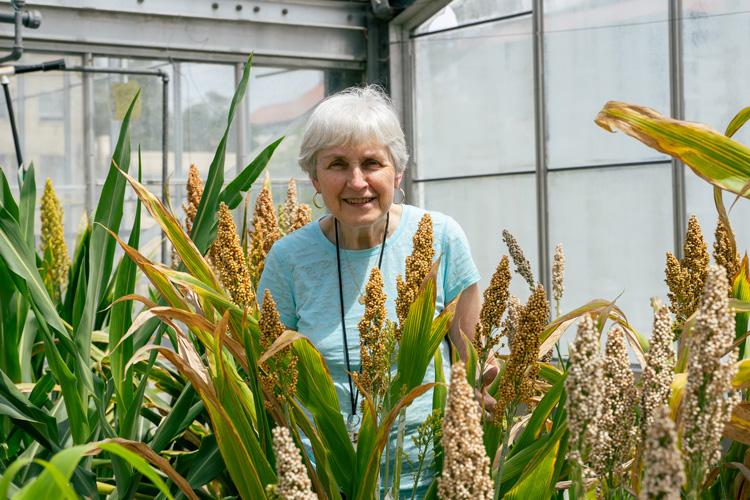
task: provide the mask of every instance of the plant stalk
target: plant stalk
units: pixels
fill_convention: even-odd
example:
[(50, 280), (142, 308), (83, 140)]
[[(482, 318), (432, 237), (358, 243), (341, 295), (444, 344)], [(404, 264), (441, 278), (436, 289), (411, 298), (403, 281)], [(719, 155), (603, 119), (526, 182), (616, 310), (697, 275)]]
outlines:
[(494, 500), (500, 500), (500, 487), (502, 480), (503, 471), (505, 460), (507, 457), (509, 446), (509, 437), (511, 429), (512, 420), (516, 410), (517, 405), (513, 404), (506, 408), (505, 417), (505, 428), (503, 436), (503, 441), (501, 451), (501, 455), (497, 473), (495, 478), (494, 493)]

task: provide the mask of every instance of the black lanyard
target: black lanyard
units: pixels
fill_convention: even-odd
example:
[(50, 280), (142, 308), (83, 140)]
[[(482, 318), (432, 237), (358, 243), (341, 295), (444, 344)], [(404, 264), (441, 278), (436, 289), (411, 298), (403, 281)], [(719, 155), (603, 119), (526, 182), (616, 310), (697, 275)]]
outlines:
[[(350, 359), (348, 349), (348, 342), (345, 321), (345, 315), (343, 291), (338, 232), (337, 220), (334, 216), (334, 221), (336, 245), (337, 266), (339, 286), (339, 291), (341, 310), (342, 329), (343, 335), (345, 359), (347, 368), (347, 375), (349, 380), (350, 392), (350, 398), (352, 411), (351, 415), (357, 415), (356, 411), (359, 394), (358, 389), (355, 394), (351, 373)], [(389, 212), (387, 212), (383, 241), (381, 246), (378, 264), (378, 268), (382, 271), (382, 261), (389, 223)]]

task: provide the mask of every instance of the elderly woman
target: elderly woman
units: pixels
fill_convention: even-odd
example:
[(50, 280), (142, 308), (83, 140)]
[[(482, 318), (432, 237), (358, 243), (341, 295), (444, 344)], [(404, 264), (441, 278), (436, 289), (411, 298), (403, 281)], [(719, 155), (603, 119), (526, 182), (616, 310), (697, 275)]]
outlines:
[[(299, 161), (302, 170), (309, 175), (316, 190), (313, 202), (320, 208), (327, 207), (330, 214), (276, 242), (269, 253), (259, 285), (259, 296), (268, 288), (276, 302), (283, 325), (307, 336), (324, 356), (335, 384), (342, 412), (349, 427), (359, 424), (358, 394), (348, 374), (359, 370), (359, 342), (357, 326), (364, 313), (364, 291), (372, 268), (377, 266), (383, 275), (389, 320), (395, 321), (396, 275), (405, 275), (405, 260), (412, 251), (412, 240), (420, 220), (426, 211), (403, 203), (405, 195), (400, 186), (408, 158), (403, 130), (391, 101), (379, 87), (350, 88), (328, 98), (316, 108), (309, 120), (302, 143)], [(429, 212), (432, 216), (435, 255), (442, 255), (437, 281), (437, 313), (457, 299), (455, 318), (449, 333), (463, 359), (465, 351), (461, 333), (472, 336), (481, 304), (477, 283), (480, 279), (464, 233), (452, 218), (436, 212)], [(432, 410), (431, 391), (416, 400), (407, 411), (406, 436), (416, 433), (416, 428)], [(409, 468), (405, 466), (401, 483), (403, 490), (411, 490), (413, 483)], [(411, 438), (404, 439), (406, 452), (415, 464), (416, 454)], [(424, 382), (434, 381), (434, 369), (431, 365)], [(444, 351), (445, 371), (449, 372), (448, 355)]]

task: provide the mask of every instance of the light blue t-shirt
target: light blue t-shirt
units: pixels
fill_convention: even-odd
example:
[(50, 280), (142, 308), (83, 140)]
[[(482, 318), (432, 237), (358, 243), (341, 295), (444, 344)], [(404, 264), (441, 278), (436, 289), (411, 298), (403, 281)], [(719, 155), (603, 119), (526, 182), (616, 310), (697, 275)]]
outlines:
[[(267, 288), (276, 302), (281, 322), (288, 328), (304, 334), (324, 356), (336, 389), (341, 411), (345, 419), (351, 412), (351, 395), (343, 347), (344, 343), (341, 325), (341, 309), (335, 244), (329, 241), (316, 221), (288, 235), (274, 244), (266, 259), (263, 273), (258, 286), (258, 299)], [(460, 226), (450, 217), (437, 212), (429, 212), (433, 222), (435, 258), (442, 254), (437, 280), (436, 315), (464, 289), (479, 281), (480, 277), (472, 258), (468, 241)], [(380, 249), (379, 245), (365, 250), (340, 250), (346, 328), (351, 371), (360, 370), (360, 353), (358, 324), (366, 309), (358, 300), (365, 289), (371, 269), (378, 264)], [(405, 275), (405, 261), (413, 249), (413, 237), (426, 210), (404, 204), (399, 224), (386, 242), (381, 265), (388, 318), (397, 322), (395, 308), (397, 274)], [(432, 411), (432, 390), (415, 400), (407, 409), (404, 448), (416, 467), (417, 451), (410, 436), (415, 435), (417, 427)], [(405, 460), (402, 469), (401, 492), (411, 492), (413, 477)], [(447, 380), (450, 372), (446, 345), (442, 342), (444, 369)], [(431, 363), (425, 376), (424, 383), (434, 382), (434, 367)], [(395, 447), (396, 424), (392, 430), (392, 451)]]

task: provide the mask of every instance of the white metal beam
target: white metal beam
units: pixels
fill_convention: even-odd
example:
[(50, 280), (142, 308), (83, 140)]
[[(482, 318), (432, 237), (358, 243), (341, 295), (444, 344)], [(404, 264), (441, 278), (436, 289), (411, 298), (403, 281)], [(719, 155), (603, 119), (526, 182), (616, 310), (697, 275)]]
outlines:
[[(75, 8), (64, 0), (43, 0), (27, 4), (30, 9), (40, 10), (42, 17), (40, 29), (24, 29), (24, 48), (28, 50), (46, 50), (58, 52), (85, 52), (116, 57), (139, 57), (220, 62), (240, 62), (253, 50), (256, 55), (255, 63), (362, 69), (367, 56), (367, 43), (365, 31), (365, 4), (350, 2), (249, 2), (242, 0), (228, 1), (132, 0), (128, 2), (107, 0), (77, 0)], [(14, 32), (12, 25), (0, 25), (0, 47), (11, 47)], [(6, 6), (10, 11), (10, 1), (0, 1), (0, 11)]]

